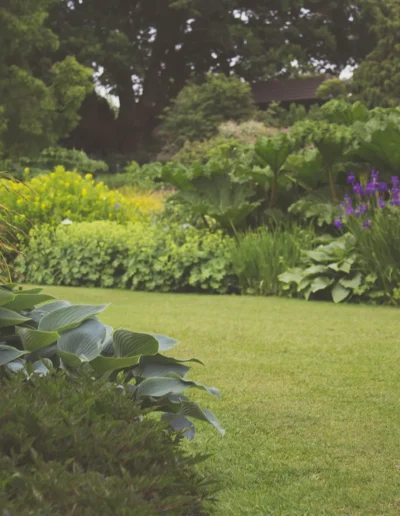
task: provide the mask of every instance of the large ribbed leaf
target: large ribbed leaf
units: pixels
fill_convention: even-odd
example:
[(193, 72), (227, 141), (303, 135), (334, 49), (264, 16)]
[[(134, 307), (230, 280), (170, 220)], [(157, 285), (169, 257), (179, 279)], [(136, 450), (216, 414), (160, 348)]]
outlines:
[(111, 372), (132, 367), (138, 364), (140, 358), (139, 356), (125, 357), (124, 358), (112, 357), (99, 356), (93, 360), (92, 360), (90, 364), (96, 374), (101, 375), (105, 373)]
[(136, 393), (137, 397), (147, 396), (158, 397), (164, 396), (170, 393), (179, 393), (184, 391), (189, 388), (196, 388), (207, 391), (209, 393), (219, 398), (220, 394), (219, 390), (215, 388), (209, 388), (199, 383), (179, 378), (178, 376), (174, 377), (155, 377), (146, 379), (139, 385)]
[(71, 360), (74, 365), (78, 363), (75, 359), (71, 359), (70, 354), (79, 357), (80, 361), (88, 362), (96, 358), (101, 353), (101, 345), (106, 335), (106, 328), (102, 323), (96, 320), (87, 320), (78, 327), (67, 331), (60, 336), (57, 345), (57, 352), (63, 359), (66, 364), (71, 366)]
[(136, 333), (126, 330), (120, 329), (115, 332), (113, 336), (115, 356), (120, 358), (144, 355), (153, 355), (158, 352), (159, 346), (157, 339), (150, 334)]
[(36, 305), (54, 298), (53, 296), (45, 294), (34, 294), (18, 293), (13, 300), (6, 304), (6, 308), (17, 311), (28, 310), (34, 308)]
[(40, 306), (33, 310), (29, 312), (29, 317), (31, 317), (35, 322), (39, 323), (43, 317), (49, 313), (54, 311), (68, 306), (72, 306), (72, 304), (66, 301), (57, 301), (49, 303)]
[(198, 359), (181, 359), (181, 360), (157, 354), (153, 356), (142, 356), (140, 360), (139, 366), (136, 371), (136, 376), (140, 376), (144, 378), (155, 377), (162, 377), (172, 372), (183, 378), (191, 368), (183, 364), (193, 362), (202, 364)]
[(159, 347), (159, 351), (162, 352), (169, 350), (176, 346), (179, 342), (175, 340), (167, 336), (166, 336), (159, 334), (150, 334), (158, 341)]
[(192, 422), (185, 417), (181, 415), (177, 415), (172, 413), (166, 413), (161, 416), (161, 420), (167, 421), (170, 425), (175, 431), (180, 432), (184, 431), (183, 436), (189, 439), (193, 439), (195, 435), (195, 428)]
[(15, 294), (10, 291), (3, 288), (0, 288), (0, 306), (4, 306), (6, 304), (10, 302), (15, 298)]
[(30, 320), (29, 318), (25, 317), (14, 311), (4, 308), (0, 307), (0, 328), (3, 328), (21, 324)]
[(0, 344), (0, 366), (4, 365), (17, 359), (28, 353), (27, 351), (22, 351), (17, 349), (13, 347), (2, 344)]
[(78, 326), (86, 320), (98, 314), (106, 309), (108, 305), (74, 305), (58, 309), (44, 316), (39, 323), (39, 330), (46, 331), (54, 331), (63, 332)]
[(19, 336), (21, 338), (24, 349), (28, 351), (32, 352), (50, 345), (57, 341), (60, 335), (56, 332), (47, 332), (36, 330), (29, 328), (17, 328), (16, 332)]
[(178, 414), (182, 415), (186, 417), (190, 417), (210, 423), (212, 425), (223, 435), (225, 434), (225, 430), (221, 427), (220, 423), (214, 414), (210, 410), (206, 409), (201, 409), (196, 403), (192, 402), (182, 402), (181, 406), (179, 410)]

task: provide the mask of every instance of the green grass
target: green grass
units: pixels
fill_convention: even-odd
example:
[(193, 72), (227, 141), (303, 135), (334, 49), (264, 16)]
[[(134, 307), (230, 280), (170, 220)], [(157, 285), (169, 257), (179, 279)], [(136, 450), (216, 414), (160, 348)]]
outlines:
[(113, 303), (104, 316), (105, 322), (138, 330), (165, 333), (182, 341), (174, 354), (178, 356), (195, 356), (206, 362), (206, 368), (195, 367), (191, 377), (222, 389), (221, 401), (193, 392), (194, 397), (216, 412), (227, 432), (224, 438), (207, 426), (199, 425), (197, 440), (189, 445), (214, 454), (204, 467), (223, 484), (216, 513), (220, 515), (400, 515), (400, 362), (399, 313), (396, 309), (359, 306), (347, 306), (269, 298), (167, 295), (84, 289), (47, 288), (56, 295), (76, 302), (97, 303), (108, 301)]

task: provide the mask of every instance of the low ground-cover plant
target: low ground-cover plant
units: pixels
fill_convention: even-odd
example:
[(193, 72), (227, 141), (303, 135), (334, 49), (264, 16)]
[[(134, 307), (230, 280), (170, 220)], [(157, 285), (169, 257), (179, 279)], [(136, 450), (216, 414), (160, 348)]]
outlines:
[(347, 234), (337, 238), (327, 236), (322, 243), (312, 250), (303, 252), (302, 266), (290, 269), (279, 276), (283, 291), (304, 297), (306, 299), (313, 298), (332, 299), (335, 303), (339, 303), (354, 296), (362, 297), (368, 294), (373, 287), (377, 277), (372, 274), (365, 275), (361, 272), (355, 245), (356, 241), (352, 235)]
[(96, 180), (105, 184), (112, 189), (118, 189), (122, 187), (135, 187), (144, 190), (151, 190), (163, 188), (162, 177), (162, 164), (159, 162), (148, 163), (141, 166), (136, 161), (132, 161), (127, 164), (122, 173), (110, 174), (96, 176)]
[(256, 231), (236, 235), (236, 243), (232, 251), (233, 271), (238, 280), (238, 285), (242, 293), (268, 295), (278, 295), (282, 293), (282, 285), (278, 278), (287, 269), (299, 265), (301, 258), (301, 251), (310, 247), (313, 236), (312, 232), (295, 227), (279, 227), (275, 229), (260, 228)]
[(122, 392), (133, 399), (141, 407), (163, 412), (163, 419), (167, 420), (173, 428), (181, 430), (186, 428), (189, 436), (194, 436), (194, 426), (188, 418), (194, 418), (210, 423), (223, 433), (218, 421), (210, 411), (202, 409), (180, 393), (190, 388), (202, 389), (219, 398), (219, 391), (184, 378), (191, 368), (188, 364), (199, 361), (193, 358), (181, 360), (162, 355), (177, 345), (177, 341), (168, 337), (134, 332), (123, 329), (116, 330), (100, 322), (97, 316), (106, 309), (108, 305), (73, 305), (67, 301), (53, 300), (51, 296), (42, 293), (41, 289), (21, 290), (15, 285), (0, 286), (0, 375), (9, 372), (24, 372), (28, 377), (33, 374), (45, 376), (55, 370), (60, 369), (79, 376), (86, 370), (90, 372), (91, 377), (107, 379), (116, 382)]
[(215, 484), (198, 473), (194, 465), (205, 458), (200, 455), (191, 455), (182, 448), (174, 435), (167, 432), (165, 424), (147, 416), (138, 405), (102, 381), (95, 382), (86, 375), (78, 378), (54, 372), (43, 378), (33, 374), (28, 380), (23, 374), (0, 378), (2, 400), (0, 407), (0, 506), (4, 515), (52, 515), (83, 514), (87, 515), (176, 514), (200, 515), (205, 513), (205, 501), (211, 502), (215, 491)]
[(229, 289), (232, 281), (230, 248), (233, 240), (219, 232), (212, 233), (207, 230), (197, 230), (188, 226), (175, 224), (169, 226), (138, 224), (124, 226), (110, 222), (94, 222), (55, 227), (39, 227), (31, 233), (31, 238), (19, 259), (17, 270), (28, 282), (52, 285), (97, 286), (149, 291), (191, 291), (215, 293), (226, 293)]
[(142, 215), (139, 210), (125, 199), (122, 194), (110, 190), (101, 183), (96, 184), (90, 174), (84, 177), (76, 172), (68, 172), (62, 167), (56, 167), (54, 172), (36, 177), (23, 184), (5, 180), (1, 180), (5, 190), (2, 194), (2, 203), (12, 215), (11, 221), (24, 229), (28, 229), (33, 225), (44, 223), (55, 225), (60, 223), (65, 219), (70, 219), (74, 221), (109, 220), (114, 220), (122, 222), (142, 220)]

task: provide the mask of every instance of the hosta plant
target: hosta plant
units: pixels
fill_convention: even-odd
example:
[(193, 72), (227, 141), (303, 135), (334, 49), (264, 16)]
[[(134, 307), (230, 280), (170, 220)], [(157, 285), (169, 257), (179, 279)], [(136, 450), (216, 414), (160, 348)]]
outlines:
[(357, 255), (355, 247), (355, 238), (348, 233), (336, 239), (327, 236), (328, 243), (320, 244), (316, 249), (304, 252), (303, 259), (303, 266), (290, 269), (279, 276), (284, 291), (291, 292), (307, 299), (314, 297), (332, 299), (336, 304), (355, 296), (361, 297), (369, 292), (377, 279), (376, 275), (370, 274), (366, 276), (360, 271), (357, 262)]
[(195, 359), (177, 359), (161, 354), (177, 345), (177, 341), (165, 336), (139, 333), (123, 329), (116, 330), (100, 321), (97, 316), (106, 309), (108, 305), (73, 305), (67, 301), (55, 300), (40, 289), (20, 290), (14, 285), (0, 286), (0, 373), (25, 371), (28, 376), (36, 373), (45, 376), (51, 369), (62, 369), (75, 376), (88, 369), (94, 378), (104, 378), (117, 383), (119, 390), (135, 399), (141, 407), (163, 412), (162, 418), (168, 421), (175, 430), (185, 430), (188, 437), (194, 437), (194, 426), (189, 417), (210, 423), (222, 433), (222, 428), (213, 413), (206, 409), (202, 410), (196, 403), (192, 402), (181, 393), (190, 388), (198, 388), (218, 397), (221, 393), (215, 388), (210, 388), (186, 378), (191, 362), (202, 363)]

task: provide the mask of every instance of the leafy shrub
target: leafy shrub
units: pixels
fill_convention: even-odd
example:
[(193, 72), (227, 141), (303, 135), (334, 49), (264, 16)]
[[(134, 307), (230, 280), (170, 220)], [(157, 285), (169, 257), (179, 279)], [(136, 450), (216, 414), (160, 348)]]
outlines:
[(171, 163), (178, 163), (187, 166), (191, 166), (196, 163), (205, 163), (212, 158), (235, 158), (241, 144), (234, 138), (227, 138), (220, 136), (216, 136), (206, 140), (189, 142), (188, 140), (179, 151), (172, 156), (168, 156)]
[(328, 242), (320, 245), (314, 249), (303, 253), (303, 263), (301, 267), (290, 269), (278, 277), (286, 292), (293, 292), (307, 299), (314, 297), (325, 299), (331, 298), (335, 303), (339, 303), (353, 296), (362, 297), (373, 288), (376, 278), (373, 274), (365, 276), (360, 270), (355, 244), (355, 238), (351, 235), (347, 234), (338, 238), (328, 237)]
[(66, 172), (63, 167), (56, 167), (55, 171), (49, 174), (39, 176), (23, 184), (19, 183), (2, 181), (2, 185), (8, 190), (2, 195), (2, 204), (10, 211), (14, 223), (28, 229), (33, 224), (47, 223), (52, 224), (58, 224), (65, 219), (70, 219), (74, 221), (89, 220), (116, 220), (122, 222), (140, 220), (142, 217), (139, 211), (133, 206), (118, 192), (109, 191), (107, 187), (100, 183), (96, 185), (90, 174), (84, 178), (76, 172)]
[(68, 514), (103, 515), (156, 514), (184, 514), (199, 515), (205, 513), (205, 503), (211, 501), (215, 490), (210, 481), (201, 477), (194, 465), (205, 458), (199, 455), (193, 456), (183, 450), (176, 438), (165, 431), (165, 425), (148, 417), (143, 417), (143, 413), (136, 404), (101, 381), (94, 382), (87, 377), (77, 378), (53, 373), (44, 378), (33, 376), (28, 380), (22, 375), (0, 381), (2, 396), (0, 407), (0, 506), (4, 515), (64, 515)]
[(68, 149), (61, 147), (52, 147), (43, 150), (37, 157), (31, 158), (21, 158), (18, 160), (8, 160), (0, 162), (0, 168), (18, 178), (21, 179), (25, 176), (24, 171), (28, 172), (33, 176), (38, 175), (51, 170), (58, 166), (62, 166), (67, 170), (77, 171), (84, 175), (91, 174), (105, 173), (109, 170), (107, 164), (103, 161), (91, 159), (84, 152), (73, 149)]
[(149, 163), (141, 166), (136, 162), (132, 160), (125, 168), (123, 173), (103, 175), (96, 178), (97, 180), (102, 182), (112, 189), (117, 189), (128, 186), (132, 187), (133, 186), (145, 190), (150, 190), (160, 188), (162, 185), (161, 181), (162, 173), (162, 164), (158, 162)]
[(133, 186), (134, 187), (125, 186), (118, 190), (130, 204), (137, 208), (138, 211), (144, 215), (159, 215), (164, 211), (165, 203), (169, 196), (169, 192), (163, 191), (145, 191)]
[(279, 132), (276, 128), (267, 127), (261, 122), (254, 120), (244, 121), (246, 122), (237, 123), (231, 120), (220, 125), (218, 129), (219, 135), (227, 139), (234, 139), (241, 143), (254, 144), (258, 139), (273, 136)]
[(230, 251), (231, 239), (218, 232), (214, 233), (178, 226), (164, 227), (141, 224), (123, 226), (110, 222), (96, 222), (75, 224), (55, 228), (41, 227), (32, 232), (30, 240), (21, 257), (17, 269), (31, 283), (64, 285), (97, 286), (149, 291), (191, 291), (224, 293), (228, 291), (231, 280)]
[(173, 348), (178, 343), (169, 337), (134, 332), (122, 329), (116, 330), (100, 322), (97, 317), (108, 305), (73, 305), (66, 301), (55, 301), (42, 305), (53, 297), (42, 293), (40, 288), (22, 292), (13, 285), (0, 288), (0, 339), (0, 369), (3, 365), (5, 371), (24, 371), (28, 376), (32, 374), (47, 375), (54, 367), (79, 375), (87, 370), (92, 377), (109, 379), (120, 383), (119, 389), (132, 398), (143, 407), (162, 412), (173, 428), (177, 427), (189, 429), (190, 436), (194, 436), (194, 427), (188, 417), (207, 421), (223, 433), (218, 421), (210, 411), (202, 411), (198, 406), (183, 396), (174, 396), (190, 388), (202, 389), (219, 398), (219, 391), (185, 379), (190, 367), (186, 364), (199, 361), (195, 359), (180, 360), (164, 356), (162, 352)]
[(256, 110), (250, 86), (234, 76), (228, 77), (221, 74), (217, 75), (209, 74), (203, 84), (190, 83), (182, 89), (170, 108), (166, 110), (160, 133), (166, 142), (181, 146), (187, 141), (195, 141), (209, 138), (217, 134), (218, 126), (225, 121), (242, 121), (250, 119), (255, 114)]
[(237, 235), (237, 242), (232, 251), (233, 270), (238, 279), (239, 287), (243, 293), (267, 295), (277, 295), (283, 292), (280, 284), (278, 276), (289, 268), (299, 265), (301, 258), (301, 251), (309, 247), (312, 239), (312, 233), (296, 228), (278, 228), (274, 230), (269, 230), (265, 228), (260, 228), (256, 231)]

